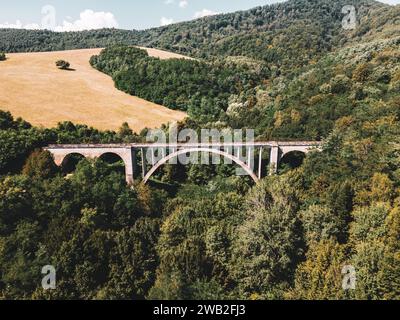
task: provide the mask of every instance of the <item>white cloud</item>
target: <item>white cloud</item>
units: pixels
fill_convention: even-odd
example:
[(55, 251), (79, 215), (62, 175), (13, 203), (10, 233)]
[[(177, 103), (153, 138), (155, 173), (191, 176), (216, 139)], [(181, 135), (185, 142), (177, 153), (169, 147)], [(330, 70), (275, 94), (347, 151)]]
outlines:
[(378, 1), (388, 4), (395, 5), (400, 4), (400, 1), (398, 0), (378, 0)]
[(194, 14), (194, 18), (202, 18), (208, 16), (210, 16), (218, 14), (219, 13), (211, 10), (205, 9), (201, 10), (203, 11), (199, 11)]
[(37, 30), (41, 29), (41, 26), (39, 24), (33, 23), (29, 23), (31, 24), (26, 24), (24, 27), (24, 29), (33, 30)]
[(167, 5), (172, 4), (176, 1), (174, 0), (165, 0), (164, 3)]
[(179, 7), (182, 8), (186, 8), (188, 5), (189, 4), (187, 0), (181, 0), (179, 3)]
[(21, 29), (23, 27), (21, 22), (22, 21), (18, 20), (14, 23), (12, 23), (6, 22), (2, 24), (0, 24), (0, 28), (6, 28)]
[(27, 29), (32, 30), (37, 29), (41, 29), (41, 27), (37, 24), (33, 23), (27, 24), (24, 25), (20, 20), (18, 20), (14, 23), (10, 23), (6, 22), (2, 24), (0, 24), (0, 28), (19, 29)]
[(108, 28), (118, 28), (119, 25), (113, 14), (110, 12), (95, 12), (89, 9), (80, 13), (80, 17), (78, 20), (71, 22), (64, 20), (62, 25), (55, 28), (55, 31), (63, 32), (66, 31), (77, 31), (97, 29)]
[(160, 22), (161, 24), (161, 26), (165, 26), (173, 23), (174, 21), (174, 19), (170, 18), (162, 17)]
[[(109, 12), (95, 12), (89, 9), (80, 13), (80, 19), (73, 21), (66, 21), (68, 20), (72, 20), (70, 16), (66, 18), (68, 19), (63, 21), (62, 25), (56, 26), (50, 28), (57, 32), (72, 31), (77, 31), (97, 29), (106, 28), (118, 28), (118, 23), (113, 14)], [(44, 27), (38, 24), (34, 23), (24, 24), (19, 20), (14, 23), (10, 23), (0, 24), (0, 28), (30, 29), (44, 29)]]

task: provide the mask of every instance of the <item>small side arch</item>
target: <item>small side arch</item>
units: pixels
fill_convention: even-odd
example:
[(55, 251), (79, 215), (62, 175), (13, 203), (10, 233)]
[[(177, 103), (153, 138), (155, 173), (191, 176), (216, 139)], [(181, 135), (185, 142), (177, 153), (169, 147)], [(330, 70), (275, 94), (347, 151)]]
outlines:
[(114, 152), (107, 152), (102, 154), (97, 158), (100, 160), (106, 163), (111, 166), (115, 169), (122, 174), (126, 175), (126, 170), (127, 166), (126, 162), (123, 157), (119, 154)]
[(62, 172), (66, 173), (67, 174), (71, 173), (75, 170), (78, 163), (86, 158), (82, 153), (76, 152), (72, 152), (67, 154), (62, 158), (55, 162), (61, 168)]
[(110, 164), (116, 163), (118, 162), (122, 162), (126, 165), (123, 157), (117, 153), (113, 152), (104, 152), (106, 153), (102, 153), (98, 158), (99, 159)]
[(199, 152), (220, 155), (226, 158), (231, 160), (244, 169), (247, 174), (253, 179), (255, 183), (260, 182), (258, 178), (250, 167), (238, 158), (232, 155), (222, 151), (216, 149), (206, 148), (192, 148), (180, 150), (169, 155), (160, 160), (157, 164), (155, 164), (152, 168), (146, 175), (143, 180), (145, 185), (151, 177), (159, 168), (167, 163), (171, 160), (181, 155), (190, 153)]
[(279, 164), (279, 168), (281, 168), (285, 166), (289, 167), (290, 169), (294, 169), (300, 167), (303, 163), (307, 155), (307, 151), (301, 150), (292, 150), (282, 154)]

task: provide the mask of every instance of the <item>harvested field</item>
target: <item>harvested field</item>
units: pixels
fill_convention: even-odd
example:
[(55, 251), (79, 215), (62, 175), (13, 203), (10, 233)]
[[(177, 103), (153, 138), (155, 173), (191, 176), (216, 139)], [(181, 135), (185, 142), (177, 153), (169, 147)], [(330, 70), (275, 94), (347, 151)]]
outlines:
[[(152, 128), (159, 127), (161, 124), (185, 119), (186, 113), (171, 110), (165, 107), (124, 93), (116, 89), (112, 79), (108, 76), (92, 68), (89, 63), (90, 57), (98, 54), (102, 49), (85, 49), (56, 52), (7, 54), (7, 60), (0, 63), (0, 109), (11, 112), (14, 117), (21, 117), (36, 126), (53, 127), (60, 121), (71, 121), (75, 123), (86, 124), (102, 130), (110, 129), (115, 130), (119, 128), (123, 122), (127, 122), (133, 130), (137, 132), (146, 127)], [(154, 49), (149, 49), (149, 54), (163, 59), (174, 58), (185, 58), (176, 54)], [(70, 62), (72, 70), (68, 71), (57, 69), (54, 62), (61, 59)]]

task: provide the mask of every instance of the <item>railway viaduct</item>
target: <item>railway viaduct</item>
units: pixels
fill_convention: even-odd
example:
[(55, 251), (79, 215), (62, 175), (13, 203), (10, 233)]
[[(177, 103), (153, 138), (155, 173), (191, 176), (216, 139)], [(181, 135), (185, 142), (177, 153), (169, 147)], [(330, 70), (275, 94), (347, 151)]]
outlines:
[(185, 143), (179, 144), (101, 144), (51, 145), (46, 148), (53, 156), (55, 162), (58, 166), (62, 166), (68, 157), (75, 154), (92, 159), (100, 158), (109, 154), (116, 155), (122, 159), (125, 165), (126, 180), (128, 184), (132, 184), (135, 178), (141, 177), (146, 184), (153, 174), (163, 165), (177, 160), (179, 157), (191, 154), (209, 154), (225, 158), (230, 163), (235, 163), (242, 169), (243, 175), (248, 175), (257, 183), (263, 176), (263, 158), (268, 152), (269, 158), (269, 174), (273, 174), (277, 173), (280, 161), (286, 155), (292, 152), (301, 152), (305, 154), (313, 150), (318, 150), (321, 146), (321, 142), (304, 141), (290, 142), (284, 142), (271, 141), (267, 142), (221, 143), (212, 143), (204, 144), (200, 143), (192, 144)]

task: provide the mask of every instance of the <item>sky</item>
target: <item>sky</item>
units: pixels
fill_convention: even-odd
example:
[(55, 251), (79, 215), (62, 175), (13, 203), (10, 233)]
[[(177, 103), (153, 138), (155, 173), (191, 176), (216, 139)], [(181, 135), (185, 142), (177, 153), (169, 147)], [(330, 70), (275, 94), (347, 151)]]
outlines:
[[(280, 2), (285, 0), (67, 0), (11, 0), (0, 8), (0, 28), (50, 29), (57, 31), (75, 31), (104, 28), (138, 29), (139, 30), (189, 20), (219, 13), (233, 12), (239, 10), (244, 10), (259, 6)], [(381, 2), (392, 4), (400, 4), (400, 0), (382, 0)]]

